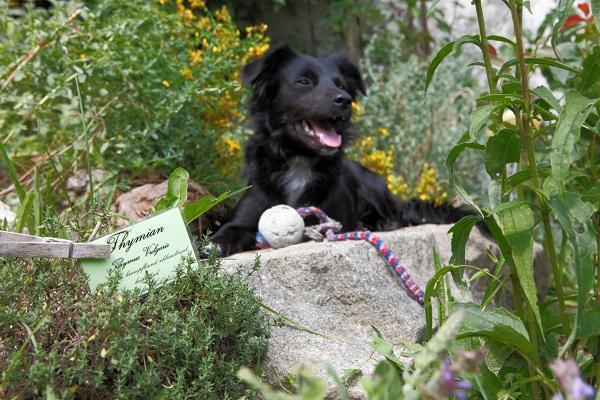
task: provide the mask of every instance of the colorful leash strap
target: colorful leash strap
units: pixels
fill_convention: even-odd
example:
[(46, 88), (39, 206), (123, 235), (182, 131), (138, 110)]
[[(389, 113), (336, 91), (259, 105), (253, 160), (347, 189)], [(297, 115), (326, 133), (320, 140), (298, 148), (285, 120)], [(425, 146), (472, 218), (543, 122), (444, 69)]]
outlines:
[[(424, 293), (410, 275), (405, 267), (401, 265), (398, 259), (393, 253), (389, 247), (384, 244), (380, 238), (369, 231), (357, 231), (335, 234), (327, 225), (334, 221), (328, 217), (326, 213), (317, 207), (301, 207), (296, 210), (302, 218), (313, 215), (319, 219), (321, 225), (326, 229), (325, 236), (328, 241), (363, 240), (371, 244), (393, 270), (396, 275), (400, 280), (410, 296), (420, 304), (423, 305), (424, 301)], [(256, 246), (262, 249), (265, 249), (270, 247), (264, 236), (257, 232), (256, 237)]]
[(336, 234), (330, 230), (325, 233), (328, 241), (362, 240), (366, 241), (372, 245), (385, 260), (387, 264), (391, 267), (396, 275), (402, 282), (410, 297), (417, 301), (419, 304), (423, 305), (424, 301), (424, 292), (420, 289), (418, 285), (410, 275), (405, 267), (401, 265), (399, 261), (388, 246), (386, 246), (380, 238), (369, 231), (355, 231)]

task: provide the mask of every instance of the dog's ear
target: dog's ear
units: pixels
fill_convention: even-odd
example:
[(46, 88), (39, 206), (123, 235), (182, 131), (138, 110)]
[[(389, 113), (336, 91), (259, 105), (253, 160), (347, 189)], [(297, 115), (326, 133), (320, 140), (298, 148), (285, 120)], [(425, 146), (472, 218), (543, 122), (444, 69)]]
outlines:
[(355, 64), (349, 59), (345, 53), (341, 52), (333, 55), (330, 58), (337, 66), (340, 72), (344, 77), (349, 85), (349, 94), (354, 98), (358, 92), (362, 93), (363, 95), (366, 94), (366, 90), (365, 85), (359, 70)]
[(265, 73), (274, 72), (278, 66), (296, 56), (295, 51), (287, 45), (283, 45), (269, 51), (263, 56), (245, 65), (242, 70), (241, 75), (242, 83), (247, 84), (256, 84)]

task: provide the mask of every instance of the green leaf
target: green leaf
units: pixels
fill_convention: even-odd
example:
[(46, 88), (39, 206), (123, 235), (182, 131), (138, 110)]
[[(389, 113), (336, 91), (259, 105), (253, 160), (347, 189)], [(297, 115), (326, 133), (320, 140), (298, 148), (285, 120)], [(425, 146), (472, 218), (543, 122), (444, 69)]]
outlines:
[(511, 93), (494, 93), (492, 94), (487, 94), (482, 96), (478, 98), (478, 101), (496, 102), (500, 101), (507, 104), (512, 103), (521, 103), (523, 98), (519, 95)]
[[(553, 67), (565, 70), (573, 73), (577, 73), (580, 71), (568, 65), (552, 59), (542, 58), (525, 58), (525, 64), (530, 65), (537, 65), (544, 66)], [(515, 58), (504, 63), (500, 68), (497, 73), (498, 76), (505, 72), (509, 68), (518, 64), (519, 60)]]
[(481, 130), (486, 124), (491, 114), (499, 107), (495, 105), (487, 104), (478, 107), (474, 109), (471, 115), (470, 120), (469, 135), (472, 141), (475, 141), (478, 135)]
[(428, 68), (425, 80), (424, 93), (426, 94), (435, 72), (441, 63), (453, 50), (454, 42), (450, 42), (441, 47), (437, 54), (433, 58)]
[(481, 216), (471, 215), (467, 215), (453, 225), (448, 232), (451, 236), (451, 246), (452, 252), (449, 263), (455, 265), (460, 265), (465, 264), (465, 249), (471, 230), (476, 223), (482, 220)]
[(503, 206), (507, 206), (513, 203), (515, 207), (506, 207), (494, 210), (497, 215), (501, 228), (510, 247), (512, 256), (521, 287), (533, 312), (540, 327), (540, 331), (543, 332), (543, 328), (538, 305), (537, 304), (537, 288), (534, 277), (533, 264), (533, 230), (535, 223), (533, 213), (528, 204), (520, 202), (503, 203)]
[[(438, 300), (438, 325), (442, 325), (445, 321), (446, 317), (446, 299), (447, 301), (445, 282), (441, 274), (441, 280), (436, 283), (434, 287), (438, 290), (436, 296)], [(436, 273), (443, 269), (438, 253), (434, 245), (433, 250), (433, 258), (435, 274)], [(428, 338), (432, 338), (431, 337), (433, 333), (432, 328), (431, 301), (429, 302), (430, 312), (430, 319), (431, 320), (427, 321), (427, 312), (426, 315), (426, 322), (429, 322)]]
[(499, 35), (490, 35), (487, 37), (488, 41), (494, 41), (503, 42), (510, 45), (514, 47), (516, 47), (516, 43), (513, 41), (503, 36)]
[[(510, 176), (505, 179), (504, 184), (503, 192), (506, 193), (510, 192), (511, 190), (522, 183), (526, 182), (531, 179), (531, 169), (526, 169), (517, 172)], [(538, 171), (539, 175), (543, 178), (549, 175), (550, 168), (548, 165), (538, 165)]]
[(577, 305), (575, 323), (570, 335), (560, 351), (561, 355), (569, 348), (577, 336), (583, 312), (588, 302), (594, 281), (594, 274), (593, 255), (597, 252), (596, 239), (597, 233), (592, 222), (591, 217), (594, 211), (592, 205), (581, 200), (581, 194), (577, 193), (567, 192), (552, 195), (547, 202), (556, 215), (560, 225), (566, 234), (573, 252), (577, 285)]
[(0, 154), (6, 166), (9, 175), (14, 186), (20, 202), (23, 203), (25, 199), (26, 195), (25, 189), (23, 188), (16, 172), (14, 165), (10, 159), (6, 150), (6, 149), (0, 140)]
[(440, 359), (441, 354), (446, 353), (453, 343), (462, 325), (465, 312), (460, 306), (451, 314), (443, 325), (441, 325), (436, 333), (427, 343), (424, 349), (415, 356), (414, 363), (415, 370), (411, 378), (414, 379), (419, 379), (420, 373), (426, 371), (436, 362)]
[(305, 368), (300, 370), (299, 379), (299, 383), (298, 392), (301, 400), (321, 400), (326, 398), (327, 392), (327, 385), (325, 381), (321, 378), (313, 375)]
[(600, 306), (594, 305), (592, 309), (582, 314), (579, 325), (579, 331), (577, 337), (578, 339), (586, 337), (591, 337), (600, 336)]
[(170, 174), (168, 181), (167, 193), (155, 204), (155, 211), (158, 212), (167, 209), (182, 206), (187, 199), (187, 191), (189, 175), (185, 169), (178, 167)]
[(503, 129), (497, 134), (489, 138), (486, 145), (484, 164), (487, 172), (493, 179), (503, 176), (505, 172), (505, 165), (509, 163), (517, 162), (519, 161), (522, 148), (521, 140), (517, 132), (511, 129)]
[(597, 184), (584, 193), (582, 195), (582, 200), (591, 203), (595, 205), (595, 206), (597, 210), (600, 206), (600, 185)]
[(200, 198), (191, 202), (187, 203), (183, 205), (183, 214), (186, 224), (188, 224), (215, 206), (229, 198), (233, 197), (244, 191), (250, 187), (246, 187), (233, 192), (228, 191), (223, 193), (217, 197), (211, 195), (207, 195)]
[(491, 178), (488, 188), (488, 195), (490, 207), (494, 208), (500, 205), (502, 201), (503, 185), (503, 179), (504, 181), (503, 175)]
[[(28, 224), (31, 217), (31, 212), (33, 207), (34, 193), (33, 189), (26, 193), (25, 198), (20, 207), (18, 211), (17, 217), (16, 232), (21, 233), (26, 224)], [(34, 231), (30, 229), (30, 234), (34, 234)]]
[(449, 151), (445, 164), (449, 174), (449, 182), (451, 187), (454, 192), (462, 201), (475, 209), (479, 215), (483, 215), (480, 209), (459, 183), (454, 171), (454, 168), (456, 161), (462, 152), (467, 149), (484, 150), (485, 146), (475, 142), (462, 142), (455, 146)]
[[(443, 284), (443, 278), (448, 272), (452, 273), (454, 270), (459, 271), (466, 267), (464, 266), (458, 266), (451, 265), (437, 269), (433, 276), (427, 282), (424, 294), (424, 306), (426, 322), (426, 335), (429, 340), (432, 336), (433, 332), (432, 298), (437, 286)], [(441, 324), (445, 321), (441, 320), (437, 321)], [(438, 297), (438, 302), (441, 301)]]
[(453, 52), (457, 52), (464, 44), (474, 44), (478, 46), (480, 46), (480, 42), (479, 37), (478, 35), (466, 35), (457, 39), (454, 44), (453, 48)]
[(600, 45), (596, 45), (588, 56), (584, 60), (582, 64), (582, 69), (575, 80), (575, 88), (583, 95), (590, 98), (600, 98)]
[(30, 232), (32, 232), (36, 235), (40, 235), (40, 227), (42, 223), (43, 213), (42, 195), (40, 189), (39, 175), (37, 167), (34, 167), (33, 192), (33, 213), (30, 219), (31, 223), (29, 228)]
[(426, 75), (424, 89), (426, 95), (429, 86), (437, 69), (444, 59), (451, 53), (457, 49), (461, 46), (466, 43), (478, 43), (478, 35), (466, 35), (454, 41), (450, 42), (441, 47), (436, 54), (429, 65)]
[(489, 282), (485, 292), (482, 298), (481, 307), (484, 308), (492, 300), (500, 286), (501, 281), (503, 274), (505, 263), (505, 258), (501, 253), (499, 258), (494, 269), (493, 276), (496, 279), (489, 279)]
[(559, 100), (555, 98), (554, 94), (550, 90), (544, 86), (540, 86), (531, 90), (531, 91), (539, 97), (544, 100), (555, 110), (559, 113), (562, 112), (563, 107), (560, 104)]
[(482, 395), (484, 400), (495, 400), (499, 398), (498, 394), (503, 388), (502, 382), (500, 380), (494, 373), (490, 371), (485, 363), (479, 365), (479, 370), (477, 374), (474, 374), (474, 380), (477, 388)]
[(490, 311), (481, 311), (477, 305), (469, 303), (462, 306), (465, 312), (462, 329), (461, 327), (458, 337), (462, 338), (471, 337), (486, 337), (509, 346), (513, 348), (523, 355), (527, 360), (534, 350), (530, 341), (529, 336), (521, 320), (516, 316), (507, 310), (501, 307), (496, 308)]
[(592, 12), (594, 18), (593, 18), (596, 25), (598, 31), (600, 31), (600, 0), (591, 0)]
[(441, 0), (433, 0), (426, 14), (426, 17), (430, 17), (434, 9), (440, 1)]
[(56, 394), (53, 387), (49, 384), (47, 384), (46, 387), (46, 392), (45, 390), (46, 395), (45, 400), (58, 400), (59, 398)]
[(241, 380), (260, 391), (266, 400), (297, 400), (297, 397), (283, 393), (274, 391), (269, 385), (265, 383), (259, 378), (247, 367), (243, 367), (238, 371), (237, 376)]
[(401, 370), (405, 370), (405, 367), (401, 360), (397, 358), (394, 353), (392, 345), (388, 342), (381, 336), (377, 335), (368, 345), (378, 353), (386, 358), (389, 362), (393, 364)]
[(402, 390), (403, 384), (402, 377), (395, 366), (387, 360), (384, 360), (377, 364), (373, 376), (365, 376), (360, 381), (368, 399), (383, 399), (381, 400), (403, 399)]
[(556, 14), (559, 18), (553, 27), (553, 30), (551, 40), (551, 44), (554, 52), (557, 58), (561, 58), (557, 48), (558, 39), (562, 28), (568, 16), (572, 13), (573, 9), (574, 0), (559, 0), (559, 2), (556, 10)]
[(572, 159), (572, 154), (575, 144), (579, 139), (581, 127), (592, 107), (598, 100), (586, 98), (573, 89), (566, 93), (566, 103), (564, 108), (560, 115), (559, 121), (552, 141), (552, 151), (550, 155), (551, 167), (551, 173), (554, 178), (561, 181), (566, 179)]

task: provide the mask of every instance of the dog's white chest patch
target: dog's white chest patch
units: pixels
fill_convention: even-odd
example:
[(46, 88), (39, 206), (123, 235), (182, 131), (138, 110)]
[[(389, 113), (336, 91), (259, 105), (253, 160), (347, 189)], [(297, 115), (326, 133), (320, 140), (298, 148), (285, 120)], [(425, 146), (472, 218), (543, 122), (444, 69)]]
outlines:
[(296, 204), (313, 178), (313, 174), (310, 161), (302, 157), (296, 157), (288, 162), (289, 168), (281, 178), (281, 184), (283, 187), (286, 197), (287, 203), (292, 206), (298, 206)]

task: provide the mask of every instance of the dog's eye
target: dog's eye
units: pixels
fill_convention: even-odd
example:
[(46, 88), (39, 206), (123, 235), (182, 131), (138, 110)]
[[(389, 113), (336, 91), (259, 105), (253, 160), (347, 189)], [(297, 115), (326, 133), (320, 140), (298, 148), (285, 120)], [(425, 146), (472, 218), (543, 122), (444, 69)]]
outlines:
[(304, 77), (297, 79), (296, 83), (302, 86), (308, 86), (312, 85), (312, 81), (309, 79), (305, 77)]
[(340, 89), (345, 91), (346, 89), (346, 87), (340, 82), (336, 82), (336, 87)]

